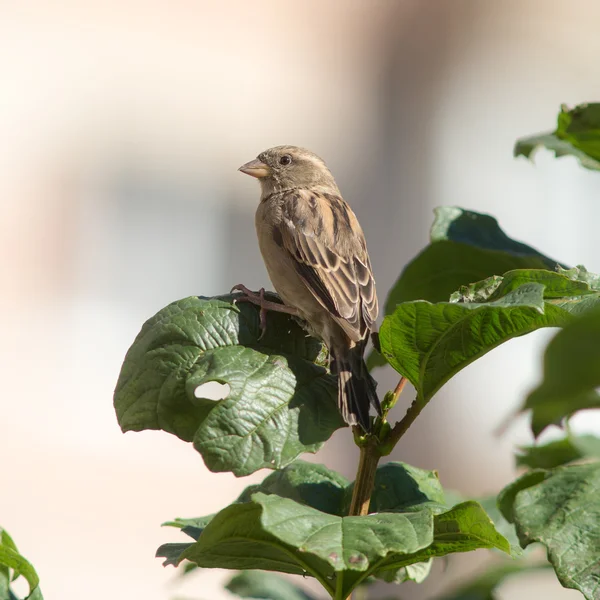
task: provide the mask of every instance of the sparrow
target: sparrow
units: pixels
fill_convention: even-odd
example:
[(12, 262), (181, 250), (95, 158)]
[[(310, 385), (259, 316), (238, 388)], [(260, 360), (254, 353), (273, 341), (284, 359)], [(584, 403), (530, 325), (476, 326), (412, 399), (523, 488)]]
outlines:
[(259, 180), (261, 187), (260, 203), (256, 212), (255, 221), (260, 250), (271, 281), (284, 304), (265, 301), (263, 289), (257, 294), (240, 285), (233, 288), (244, 291), (247, 299), (265, 309), (286, 312), (302, 319), (308, 332), (322, 339), (330, 350), (332, 372), (338, 374), (338, 406), (346, 424), (361, 426), (364, 431), (370, 431), (369, 405), (381, 415), (381, 407), (376, 391), (376, 384), (367, 369), (364, 359), (365, 347), (378, 314), (378, 303), (374, 278), (363, 232), (353, 211), (343, 199), (334, 178), (322, 159), (308, 150), (293, 146), (278, 146), (262, 152), (257, 158), (243, 165), (239, 170)]

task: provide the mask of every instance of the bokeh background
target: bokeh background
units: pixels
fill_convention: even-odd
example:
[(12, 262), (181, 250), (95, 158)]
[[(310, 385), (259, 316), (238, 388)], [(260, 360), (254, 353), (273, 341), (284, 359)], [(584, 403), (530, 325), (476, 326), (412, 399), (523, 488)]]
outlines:
[[(496, 215), (508, 233), (565, 262), (600, 270), (597, 235), (600, 178), (567, 158), (556, 161), (541, 152), (535, 164), (511, 157), (515, 138), (552, 127), (560, 105), (600, 99), (599, 35), (600, 4), (594, 1), (506, 0), (502, 2), (393, 0), (218, 1), (0, 1), (0, 230), (2, 291), (0, 295), (2, 395), (0, 402), (0, 520), (38, 570), (46, 598), (224, 599), (224, 572), (201, 572), (182, 583), (152, 555), (160, 543), (177, 540), (179, 534), (158, 524), (175, 516), (195, 516), (217, 510), (265, 473), (239, 480), (228, 474), (210, 474), (191, 447), (162, 432), (121, 435), (112, 409), (112, 393), (123, 356), (144, 320), (170, 301), (192, 294), (221, 294), (240, 281), (255, 289), (268, 284), (255, 239), (253, 216), (258, 200), (258, 184), (235, 170), (267, 147), (285, 143), (307, 146), (325, 158), (364, 227), (382, 300), (404, 264), (426, 244), (434, 205), (458, 205)], [(397, 448), (394, 458), (439, 471), (444, 485), (474, 496), (495, 491), (514, 477), (513, 444), (529, 441), (525, 419), (499, 438), (492, 433), (540, 377), (540, 355), (550, 331), (511, 341), (459, 375), (441, 391)], [(426, 584), (379, 591), (426, 600), (481, 566), (488, 555), (480, 552), (439, 561)], [(508, 582), (499, 593), (502, 600), (579, 598), (578, 594), (561, 589), (550, 573)], [(340, 431), (316, 458), (353, 478), (356, 454), (347, 431)], [(598, 423), (588, 416), (576, 420), (576, 428), (598, 428)], [(381, 389), (395, 384), (394, 374), (380, 371)], [(397, 415), (411, 398), (407, 390)]]

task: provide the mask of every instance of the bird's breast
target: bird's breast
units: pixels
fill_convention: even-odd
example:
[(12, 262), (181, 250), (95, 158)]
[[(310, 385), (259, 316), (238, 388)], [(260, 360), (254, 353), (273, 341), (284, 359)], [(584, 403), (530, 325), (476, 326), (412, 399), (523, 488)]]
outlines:
[(285, 304), (298, 309), (304, 319), (313, 323), (322, 320), (325, 313), (324, 309), (297, 273), (293, 260), (287, 250), (277, 243), (273, 230), (281, 225), (281, 213), (275, 208), (270, 208), (263, 203), (259, 207), (256, 214), (256, 227), (260, 250), (268, 273), (275, 289)]

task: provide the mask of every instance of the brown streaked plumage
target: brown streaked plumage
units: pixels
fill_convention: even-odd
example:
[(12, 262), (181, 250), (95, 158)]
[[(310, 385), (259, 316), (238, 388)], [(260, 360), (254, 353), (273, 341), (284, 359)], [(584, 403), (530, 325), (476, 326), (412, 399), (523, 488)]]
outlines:
[(333, 177), (323, 161), (310, 151), (292, 146), (279, 146), (261, 153), (257, 159), (242, 166), (240, 170), (259, 179), (262, 193), (255, 220), (260, 249), (272, 283), (291, 313), (298, 315), (306, 321), (308, 330), (326, 342), (334, 361), (334, 369), (339, 375), (338, 403), (344, 419), (351, 425), (360, 424), (365, 431), (370, 430), (369, 404), (381, 411), (374, 383), (366, 368), (363, 357), (366, 343), (378, 314), (378, 305), (374, 280), (363, 232), (353, 212), (343, 199)]

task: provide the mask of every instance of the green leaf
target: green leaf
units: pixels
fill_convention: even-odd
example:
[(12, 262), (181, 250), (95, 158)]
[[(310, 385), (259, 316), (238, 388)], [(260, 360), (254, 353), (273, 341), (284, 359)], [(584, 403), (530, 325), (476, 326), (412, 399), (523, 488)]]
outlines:
[(544, 377), (542, 382), (526, 399), (521, 411), (532, 410), (531, 428), (536, 437), (547, 427), (552, 424), (559, 424), (561, 420), (579, 410), (591, 408), (600, 408), (600, 396), (596, 390), (600, 385), (600, 310), (592, 310), (574, 320), (554, 337), (547, 347), (544, 358)]
[(498, 494), (497, 501), (497, 506), (504, 517), (510, 524), (515, 522), (514, 508), (515, 500), (518, 493), (525, 489), (538, 484), (543, 481), (548, 477), (550, 472), (542, 469), (534, 469), (526, 473), (507, 486)]
[[(322, 465), (298, 460), (283, 469), (267, 476), (261, 483), (247, 487), (237, 499), (237, 503), (249, 503), (257, 492), (271, 494), (290, 499), (325, 513), (341, 517), (347, 515), (354, 484), (349, 484), (346, 478)], [(447, 509), (444, 502), (444, 493), (436, 473), (396, 462), (390, 462), (378, 468), (370, 508), (370, 512), (397, 511), (418, 511), (426, 508), (434, 512), (442, 512)], [(190, 519), (179, 518), (163, 524), (179, 528), (197, 541), (214, 515)], [(383, 577), (386, 581), (422, 580), (430, 568), (419, 564), (393, 571), (386, 571)], [(176, 565), (182, 553), (191, 544), (165, 544), (158, 549), (157, 556), (165, 558), (165, 565)]]
[[(215, 298), (191, 297), (172, 303), (146, 322), (126, 356), (115, 392), (114, 402), (119, 424), (124, 432), (148, 429), (161, 429), (193, 443), (211, 471), (231, 471), (238, 476), (247, 475), (261, 468), (282, 468), (303, 452), (316, 452), (336, 429), (344, 425), (336, 406), (336, 381), (321, 364), (324, 356), (322, 344), (309, 336), (287, 315), (269, 312), (265, 336), (260, 340), (258, 309), (248, 303), (232, 304), (233, 295)], [(202, 383), (215, 382), (230, 384), (228, 398), (218, 401), (195, 397), (195, 391)]]
[[(480, 547), (496, 547), (510, 552), (510, 543), (499, 534), (481, 506), (474, 502), (466, 502), (448, 511), (437, 473), (394, 462), (385, 464), (377, 470), (370, 510), (373, 514), (366, 517), (345, 517), (354, 486), (322, 465), (297, 461), (281, 471), (269, 475), (261, 484), (250, 486), (240, 495), (237, 502), (216, 515), (197, 519), (177, 519), (167, 524), (180, 528), (199, 542), (195, 544), (164, 544), (156, 554), (167, 559), (165, 564), (177, 564), (187, 558), (199, 566), (239, 569), (261, 569), (316, 576), (326, 587), (335, 588), (335, 573), (342, 573), (340, 583), (347, 593), (370, 576), (390, 581), (423, 580), (429, 572), (431, 558), (455, 551), (467, 551)], [(448, 538), (450, 530), (457, 532), (457, 539)], [(410, 550), (415, 544), (422, 549)]]
[[(369, 510), (370, 514), (388, 511), (405, 512), (412, 512), (425, 509), (431, 510), (433, 514), (439, 514), (448, 510), (444, 491), (439, 480), (437, 472), (420, 469), (404, 463), (396, 462), (388, 462), (377, 469)], [(387, 582), (401, 583), (409, 580), (421, 583), (428, 576), (431, 569), (432, 561), (428, 560), (401, 567), (396, 570), (385, 570), (375, 576)], [(348, 487), (345, 514), (348, 512), (354, 484)]]
[(244, 571), (231, 579), (225, 586), (228, 591), (242, 598), (255, 598), (263, 600), (313, 600), (310, 596), (287, 580), (279, 576), (269, 573), (258, 571)]
[(14, 542), (6, 530), (0, 527), (0, 593), (2, 593), (4, 598), (16, 598), (9, 586), (11, 580), (15, 580), (20, 576), (24, 577), (28, 584), (30, 592), (26, 600), (42, 600), (42, 596), (39, 586), (39, 579), (35, 570), (29, 561), (20, 554)]
[(393, 314), (384, 319), (379, 334), (382, 352), (390, 364), (416, 387), (418, 403), (423, 407), (445, 382), (469, 364), (499, 345), (511, 339), (544, 327), (564, 325), (571, 317), (566, 311), (544, 304), (545, 285), (534, 282), (524, 284), (501, 295), (497, 292), (486, 302), (448, 302), (433, 304), (424, 301), (408, 302), (399, 305)]
[(558, 116), (557, 129), (553, 132), (544, 133), (520, 139), (516, 143), (514, 150), (514, 155), (530, 158), (535, 149), (542, 146), (554, 152), (557, 157), (571, 155), (578, 159), (583, 167), (593, 170), (600, 170), (600, 103), (581, 104), (572, 110), (563, 105)]
[(344, 509), (345, 500), (349, 484), (348, 480), (338, 473), (321, 464), (297, 460), (283, 469), (275, 472), (266, 477), (260, 484), (250, 486), (243, 491), (237, 502), (249, 502), (253, 494), (257, 492), (272, 494), (291, 499), (326, 513), (341, 516), (345, 514)]
[(600, 438), (592, 435), (573, 436), (571, 440), (573, 444), (579, 451), (583, 457), (587, 457), (600, 458)]
[(587, 284), (589, 288), (596, 291), (600, 291), (600, 275), (589, 272), (583, 265), (579, 265), (570, 269), (564, 269), (560, 267), (556, 268), (558, 272), (563, 275), (574, 281), (579, 281)]
[(406, 302), (398, 305), (395, 312), (385, 318), (379, 333), (382, 354), (391, 365), (415, 386), (419, 403), (423, 407), (445, 382), (466, 366), (505, 341), (544, 327), (565, 325), (578, 316), (600, 308), (599, 277), (580, 268), (555, 272), (539, 269), (524, 269), (509, 271), (503, 276), (496, 276), (462, 287), (451, 295), (450, 302), (431, 303), (422, 301)]
[(400, 584), (409, 581), (413, 581), (416, 583), (422, 583), (430, 574), (433, 563), (433, 559), (430, 559), (424, 562), (419, 562), (394, 570), (385, 570), (378, 573), (375, 576), (379, 579), (388, 583)]
[[(494, 495), (490, 495), (477, 500), (493, 523), (496, 531), (506, 538), (510, 545), (512, 558), (516, 558), (522, 556), (523, 552), (521, 548), (514, 524), (507, 521), (497, 506), (498, 496)], [(446, 494), (447, 499), (450, 500), (452, 505), (464, 502), (463, 496), (455, 491), (447, 491)]]
[(431, 242), (435, 242), (447, 240), (463, 243), (479, 248), (500, 251), (515, 256), (535, 258), (540, 260), (548, 267), (554, 268), (557, 262), (549, 258), (527, 244), (511, 239), (500, 227), (496, 219), (490, 215), (467, 210), (457, 207), (439, 207), (434, 210), (435, 219), (430, 232)]
[(310, 574), (318, 579), (328, 592), (332, 593), (335, 585), (341, 586), (346, 596), (370, 575), (383, 576), (385, 571), (393, 571), (453, 552), (465, 552), (480, 548), (497, 548), (510, 553), (510, 543), (497, 532), (481, 506), (475, 502), (467, 502), (435, 517), (429, 509), (411, 512), (382, 512), (361, 517), (343, 517), (327, 514), (280, 496), (255, 493), (250, 502), (233, 504), (217, 514), (204, 530), (196, 543), (184, 549), (174, 563), (187, 559), (202, 567), (236, 569), (258, 569), (305, 575)]
[(432, 544), (410, 556), (392, 556), (385, 560), (380, 562), (376, 574), (381, 575), (384, 571), (424, 561), (434, 557), (440, 557), (452, 553), (467, 552), (482, 548), (495, 548), (510, 555), (511, 547), (507, 539), (496, 531), (493, 523), (481, 505), (474, 501), (467, 501), (456, 506), (449, 511), (434, 517), (434, 540)]
[(299, 574), (312, 573), (330, 592), (332, 587), (329, 581), (335, 571), (365, 571), (379, 559), (393, 553), (410, 554), (431, 543), (432, 516), (429, 511), (410, 513), (384, 513), (362, 517), (340, 517), (324, 513), (285, 498), (257, 493), (250, 503), (232, 505), (219, 513), (206, 528), (196, 543), (180, 556), (204, 567), (239, 569), (260, 569)]
[(161, 524), (164, 526), (176, 527), (182, 530), (182, 532), (196, 540), (197, 540), (204, 529), (216, 514), (216, 513), (202, 517), (182, 519), (183, 518), (177, 518), (171, 521)]
[(458, 552), (466, 552), (481, 548), (495, 548), (510, 555), (510, 548), (509, 541), (497, 531), (490, 517), (479, 503), (474, 501), (467, 501), (456, 506), (449, 511), (435, 517), (434, 522), (434, 549), (437, 556)]
[(189, 542), (187, 543), (169, 543), (161, 545), (157, 550), (155, 556), (160, 558), (164, 558), (163, 566), (178, 566), (182, 560), (182, 554), (194, 544)]
[[(371, 513), (378, 513), (388, 511), (406, 512), (420, 510), (428, 507), (435, 515), (447, 510), (444, 491), (439, 480), (437, 472), (420, 469), (404, 463), (396, 462), (389, 462), (377, 468), (369, 511)], [(348, 486), (347, 501), (348, 508), (354, 484)]]
[(579, 590), (589, 600), (598, 599), (600, 591), (600, 462), (555, 468), (554, 470), (532, 472), (521, 478), (503, 490), (500, 505), (506, 517), (515, 524), (523, 547), (534, 542), (540, 542), (547, 548), (548, 556), (563, 587)]
[[(332, 515), (347, 516), (354, 485), (341, 475), (321, 464), (297, 460), (286, 467), (267, 476), (261, 483), (248, 486), (235, 501), (239, 503), (251, 502), (252, 496), (256, 493), (272, 494), (295, 501)], [(370, 506), (370, 512), (396, 511), (401, 512), (421, 510), (427, 508), (436, 513), (447, 510), (443, 488), (435, 471), (424, 470), (401, 462), (389, 462), (377, 468)], [(162, 525), (180, 528), (185, 533), (196, 539), (215, 515), (185, 519), (177, 518)]]
[(460, 286), (469, 284), (516, 269), (554, 269), (558, 263), (530, 246), (512, 239), (501, 229), (496, 219), (489, 215), (466, 210), (456, 207), (441, 207), (435, 209), (435, 219), (431, 229), (431, 244), (407, 265), (390, 292), (385, 304), (385, 315), (392, 314), (399, 303), (415, 300), (427, 300), (431, 302), (446, 301)]
[(586, 271), (582, 279), (582, 271), (578, 268), (568, 270), (561, 270), (557, 272), (545, 270), (523, 269), (510, 271), (501, 276), (495, 276), (468, 286), (463, 286), (456, 292), (451, 295), (451, 301), (458, 302), (494, 301), (526, 284), (536, 283), (544, 286), (543, 298), (546, 303), (576, 314), (584, 311), (578, 305), (585, 304), (586, 310), (600, 304), (600, 293), (591, 286), (592, 278), (597, 276)]
[[(431, 558), (430, 560), (409, 565), (400, 570), (405, 572), (404, 579), (399, 582), (412, 581), (416, 583), (421, 583), (429, 576), (434, 561)], [(390, 571), (386, 571), (387, 574)]]
[(494, 524), (497, 531), (506, 538), (510, 545), (511, 549), (511, 556), (516, 557), (520, 557), (523, 553), (520, 547), (519, 540), (514, 525), (506, 520), (499, 509), (497, 504), (498, 500), (498, 496), (489, 496), (479, 501), (481, 505)]
[[(433, 303), (447, 301), (452, 293), (462, 287), (495, 276), (499, 276), (516, 269), (555, 269), (558, 263), (530, 246), (512, 239), (501, 229), (496, 219), (489, 215), (454, 207), (440, 207), (435, 209), (435, 217), (430, 236), (432, 242), (406, 266), (391, 290), (385, 303), (384, 314), (391, 315), (400, 303), (418, 300), (426, 300)], [(386, 361), (382, 355), (374, 351), (369, 356), (367, 362), (369, 368), (385, 365)]]
[(537, 469), (549, 469), (569, 463), (590, 456), (600, 457), (600, 439), (591, 435), (583, 435), (581, 436), (571, 436), (549, 442), (545, 444), (519, 447), (519, 451), (516, 455), (516, 466)]

